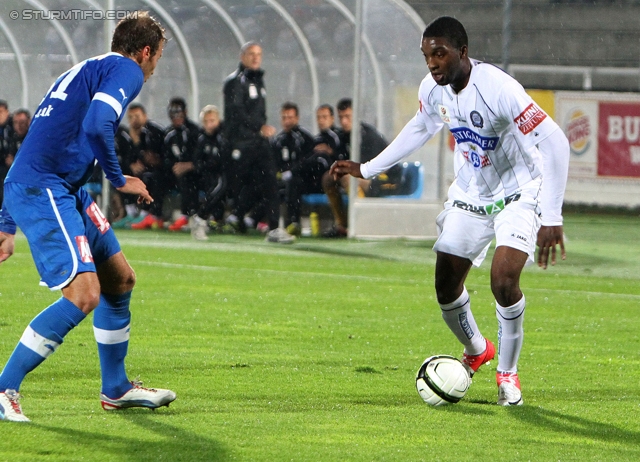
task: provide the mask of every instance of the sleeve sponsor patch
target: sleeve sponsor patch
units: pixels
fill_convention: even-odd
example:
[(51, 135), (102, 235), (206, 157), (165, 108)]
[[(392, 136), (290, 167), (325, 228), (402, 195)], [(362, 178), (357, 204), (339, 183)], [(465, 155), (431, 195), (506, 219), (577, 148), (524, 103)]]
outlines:
[(547, 116), (538, 106), (533, 103), (531, 103), (527, 108), (514, 119), (514, 121), (520, 131), (525, 135), (529, 133), (543, 121)]

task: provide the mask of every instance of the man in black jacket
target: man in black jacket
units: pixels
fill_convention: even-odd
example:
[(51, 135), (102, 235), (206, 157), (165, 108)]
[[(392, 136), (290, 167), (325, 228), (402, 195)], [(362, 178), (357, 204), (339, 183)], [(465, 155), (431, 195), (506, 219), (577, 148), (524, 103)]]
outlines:
[(279, 227), (279, 200), (275, 166), (270, 151), (268, 138), (276, 134), (275, 128), (266, 124), (266, 92), (263, 80), (264, 71), (260, 68), (262, 61), (262, 47), (256, 42), (249, 42), (241, 48), (239, 68), (224, 81), (224, 109), (225, 131), (231, 147), (231, 186), (233, 194), (237, 196), (235, 207), (232, 214), (227, 218), (227, 222), (242, 232), (246, 230), (244, 216), (256, 204), (264, 201), (267, 219), (270, 230), (267, 238), (268, 242), (292, 243), (294, 239)]
[(300, 221), (301, 195), (308, 192), (305, 188), (306, 178), (303, 174), (306, 169), (305, 164), (313, 154), (314, 139), (310, 132), (299, 125), (299, 110), (297, 104), (290, 102), (285, 102), (281, 107), (281, 120), (282, 130), (276, 136), (271, 139), (271, 144), (280, 182), (279, 186), (284, 192), (284, 197), (287, 207), (287, 215), (285, 219), (285, 225), (289, 234), (300, 235)]
[(170, 100), (167, 110), (172, 124), (165, 129), (164, 150), (164, 157), (166, 172), (177, 187), (181, 197), (181, 215), (167, 228), (171, 231), (180, 231), (188, 225), (188, 218), (194, 215), (198, 207), (199, 179), (194, 163), (196, 152), (197, 141), (200, 131), (199, 127), (187, 117), (187, 111), (185, 99), (179, 97), (175, 97)]
[(143, 210), (139, 212), (136, 195), (122, 195), (126, 216), (111, 225), (115, 228), (124, 228), (146, 220), (145, 226), (151, 227), (156, 226), (162, 227), (162, 204), (167, 189), (162, 156), (162, 150), (164, 131), (160, 125), (148, 119), (146, 111), (143, 105), (139, 103), (131, 103), (127, 111), (128, 130), (120, 126), (115, 137), (115, 147), (123, 173), (142, 179), (155, 201), (151, 204), (141, 204)]
[(200, 113), (200, 121), (202, 125), (202, 129), (198, 139), (195, 160), (195, 168), (199, 175), (202, 189), (205, 193), (204, 200), (200, 203), (197, 213), (193, 217), (191, 232), (192, 237), (197, 240), (208, 240), (207, 233), (209, 226), (207, 221), (211, 218), (211, 225), (217, 228), (223, 217), (225, 209), (224, 202), (227, 195), (227, 174), (230, 154), (227, 141), (223, 135), (224, 131), (222, 127), (218, 108), (213, 105), (206, 105)]
[(13, 133), (13, 129), (11, 117), (9, 110), (8, 103), (4, 100), (0, 100), (0, 207), (3, 200), (3, 188), (4, 180), (13, 160), (13, 156), (10, 155), (10, 141)]

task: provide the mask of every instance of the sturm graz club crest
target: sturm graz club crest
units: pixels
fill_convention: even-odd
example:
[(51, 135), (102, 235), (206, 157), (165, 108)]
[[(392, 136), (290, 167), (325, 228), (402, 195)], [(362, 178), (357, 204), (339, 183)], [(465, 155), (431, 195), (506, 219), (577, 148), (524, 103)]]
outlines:
[(470, 119), (474, 127), (483, 128), (484, 121), (480, 113), (479, 112), (474, 110), (470, 114)]

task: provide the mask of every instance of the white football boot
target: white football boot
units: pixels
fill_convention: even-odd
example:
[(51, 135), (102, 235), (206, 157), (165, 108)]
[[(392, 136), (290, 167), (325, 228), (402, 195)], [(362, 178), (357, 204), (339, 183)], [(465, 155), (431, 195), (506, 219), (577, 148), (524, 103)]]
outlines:
[(141, 407), (153, 409), (163, 406), (167, 406), (176, 399), (176, 395), (173, 391), (165, 389), (160, 389), (146, 388), (142, 387), (142, 382), (136, 381), (132, 381), (133, 388), (120, 397), (115, 399), (110, 398), (101, 392), (100, 396), (103, 409), (108, 411), (113, 410), (135, 407)]
[(19, 402), (21, 395), (13, 389), (8, 389), (4, 392), (0, 393), (0, 420), (19, 422), (31, 422), (22, 412), (21, 406)]

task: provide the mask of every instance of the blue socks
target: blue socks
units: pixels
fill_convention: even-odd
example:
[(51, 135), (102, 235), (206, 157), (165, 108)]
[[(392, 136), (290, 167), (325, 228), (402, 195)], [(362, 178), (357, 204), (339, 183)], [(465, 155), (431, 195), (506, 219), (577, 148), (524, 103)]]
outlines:
[(128, 349), (130, 322), (131, 317), (129, 307), (131, 296), (131, 292), (119, 295), (101, 294), (100, 303), (93, 313), (94, 334), (97, 342), (101, 368), (102, 386), (101, 392), (110, 398), (117, 399), (133, 387), (126, 376), (124, 361)]
[(62, 297), (36, 316), (25, 330), (19, 342), (0, 375), (0, 392), (10, 389), (18, 390), (25, 376), (41, 363), (63, 343), (63, 338), (87, 316), (70, 301)]

